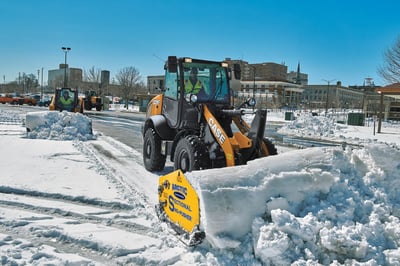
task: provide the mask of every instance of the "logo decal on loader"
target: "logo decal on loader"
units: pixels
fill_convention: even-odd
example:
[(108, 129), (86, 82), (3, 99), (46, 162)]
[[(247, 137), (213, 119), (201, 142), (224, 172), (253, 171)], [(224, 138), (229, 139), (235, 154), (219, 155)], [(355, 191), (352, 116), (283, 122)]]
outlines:
[(174, 194), (177, 192), (182, 195), (183, 193), (184, 197), (187, 195), (187, 189), (186, 187), (175, 184), (172, 184), (172, 189), (174, 192)]
[(223, 132), (217, 125), (212, 117), (211, 116), (208, 120), (208, 123), (211, 129), (215, 135), (218, 141), (221, 145), (224, 143), (226, 138), (222, 132)]
[(168, 201), (169, 199), (169, 207), (170, 211), (174, 212), (178, 214), (189, 221), (192, 221), (192, 217), (188, 214), (178, 208), (175, 207), (175, 205), (186, 210), (190, 212), (192, 212), (190, 206), (184, 203), (179, 200), (175, 199), (173, 196), (169, 196)]
[(175, 197), (181, 200), (184, 200), (186, 198), (185, 195), (179, 192), (175, 191), (174, 194)]

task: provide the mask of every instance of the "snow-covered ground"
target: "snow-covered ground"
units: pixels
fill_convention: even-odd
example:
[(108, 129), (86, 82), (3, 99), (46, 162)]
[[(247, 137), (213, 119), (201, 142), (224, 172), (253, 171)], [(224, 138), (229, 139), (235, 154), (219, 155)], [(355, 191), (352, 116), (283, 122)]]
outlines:
[[(373, 134), (373, 127), (357, 127), (334, 123), (333, 119), (302, 114), (294, 121), (288, 122), (280, 129), (281, 133), (341, 143), (338, 147), (311, 148), (287, 151), (278, 147), (279, 155), (255, 160), (244, 166), (193, 172), (186, 175), (200, 194), (203, 227), (207, 233), (206, 242), (194, 248), (185, 247), (165, 224), (159, 222), (153, 208), (157, 201), (158, 175), (147, 172), (143, 167), (141, 153), (99, 132), (83, 133), (73, 127), (91, 122), (79, 114), (57, 113), (60, 119), (51, 118), (37, 130), (27, 134), (23, 122), (25, 115), (16, 110), (0, 110), (0, 257), (3, 265), (264, 265), (400, 265), (400, 132), (400, 126), (384, 124), (381, 134)], [(268, 113), (269, 121), (284, 123), (282, 114)]]

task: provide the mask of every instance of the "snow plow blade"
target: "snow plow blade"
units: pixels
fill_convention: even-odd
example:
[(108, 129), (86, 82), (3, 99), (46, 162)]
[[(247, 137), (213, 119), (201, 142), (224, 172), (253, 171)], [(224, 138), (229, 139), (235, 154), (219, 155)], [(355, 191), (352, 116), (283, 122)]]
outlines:
[(194, 246), (199, 244), (204, 240), (205, 236), (204, 231), (200, 230), (200, 214), (199, 199), (197, 193), (186, 178), (181, 170), (177, 170), (159, 178), (159, 185), (158, 189), (159, 199), (159, 203), (156, 207), (157, 214), (160, 220), (163, 221), (168, 222), (177, 233), (184, 237), (180, 240), (189, 246)]

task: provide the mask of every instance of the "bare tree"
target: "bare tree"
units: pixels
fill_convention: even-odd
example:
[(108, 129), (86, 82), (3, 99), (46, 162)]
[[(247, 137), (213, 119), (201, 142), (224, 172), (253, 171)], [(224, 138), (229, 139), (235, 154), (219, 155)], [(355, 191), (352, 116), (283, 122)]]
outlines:
[(391, 83), (396, 83), (400, 82), (400, 38), (399, 36), (397, 40), (392, 47), (385, 51), (384, 56), (384, 65), (379, 67), (378, 69), (378, 73), (386, 82)]
[(85, 85), (87, 86), (89, 90), (98, 91), (99, 89), (100, 84), (101, 80), (101, 69), (96, 69), (93, 65), (90, 69), (86, 70), (84, 70), (84, 76), (83, 78), (86, 83)]
[(126, 102), (126, 108), (128, 108), (128, 106), (127, 102), (129, 98), (138, 93), (138, 88), (140, 88), (141, 80), (141, 76), (139, 70), (134, 67), (125, 67), (117, 73), (116, 78), (118, 82), (122, 87), (122, 92), (124, 96), (124, 98)]
[(23, 73), (22, 78), (19, 78), (19, 82), (21, 87), (22, 87), (22, 92), (25, 93), (32, 92), (32, 90), (38, 86), (38, 80), (34, 74), (29, 74)]
[(84, 70), (84, 80), (88, 82), (100, 83), (101, 75), (101, 69), (95, 69), (95, 67), (93, 66), (88, 70)]

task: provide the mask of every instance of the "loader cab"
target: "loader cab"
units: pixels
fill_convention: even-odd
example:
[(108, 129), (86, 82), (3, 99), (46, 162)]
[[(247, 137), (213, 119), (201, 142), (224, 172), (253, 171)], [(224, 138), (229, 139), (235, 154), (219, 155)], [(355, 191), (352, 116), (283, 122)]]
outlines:
[(195, 129), (199, 128), (199, 114), (198, 105), (205, 104), (215, 106), (215, 108), (228, 108), (230, 105), (230, 91), (229, 84), (228, 67), (226, 63), (201, 60), (197, 60), (189, 58), (183, 58), (169, 57), (166, 67), (165, 82), (165, 88), (163, 102), (163, 114), (166, 116), (168, 125), (172, 128), (186, 128)]
[(65, 110), (71, 112), (83, 112), (83, 103), (81, 99), (79, 98), (77, 90), (72, 88), (56, 88), (55, 93), (49, 106), (49, 110), (56, 110), (61, 111)]

